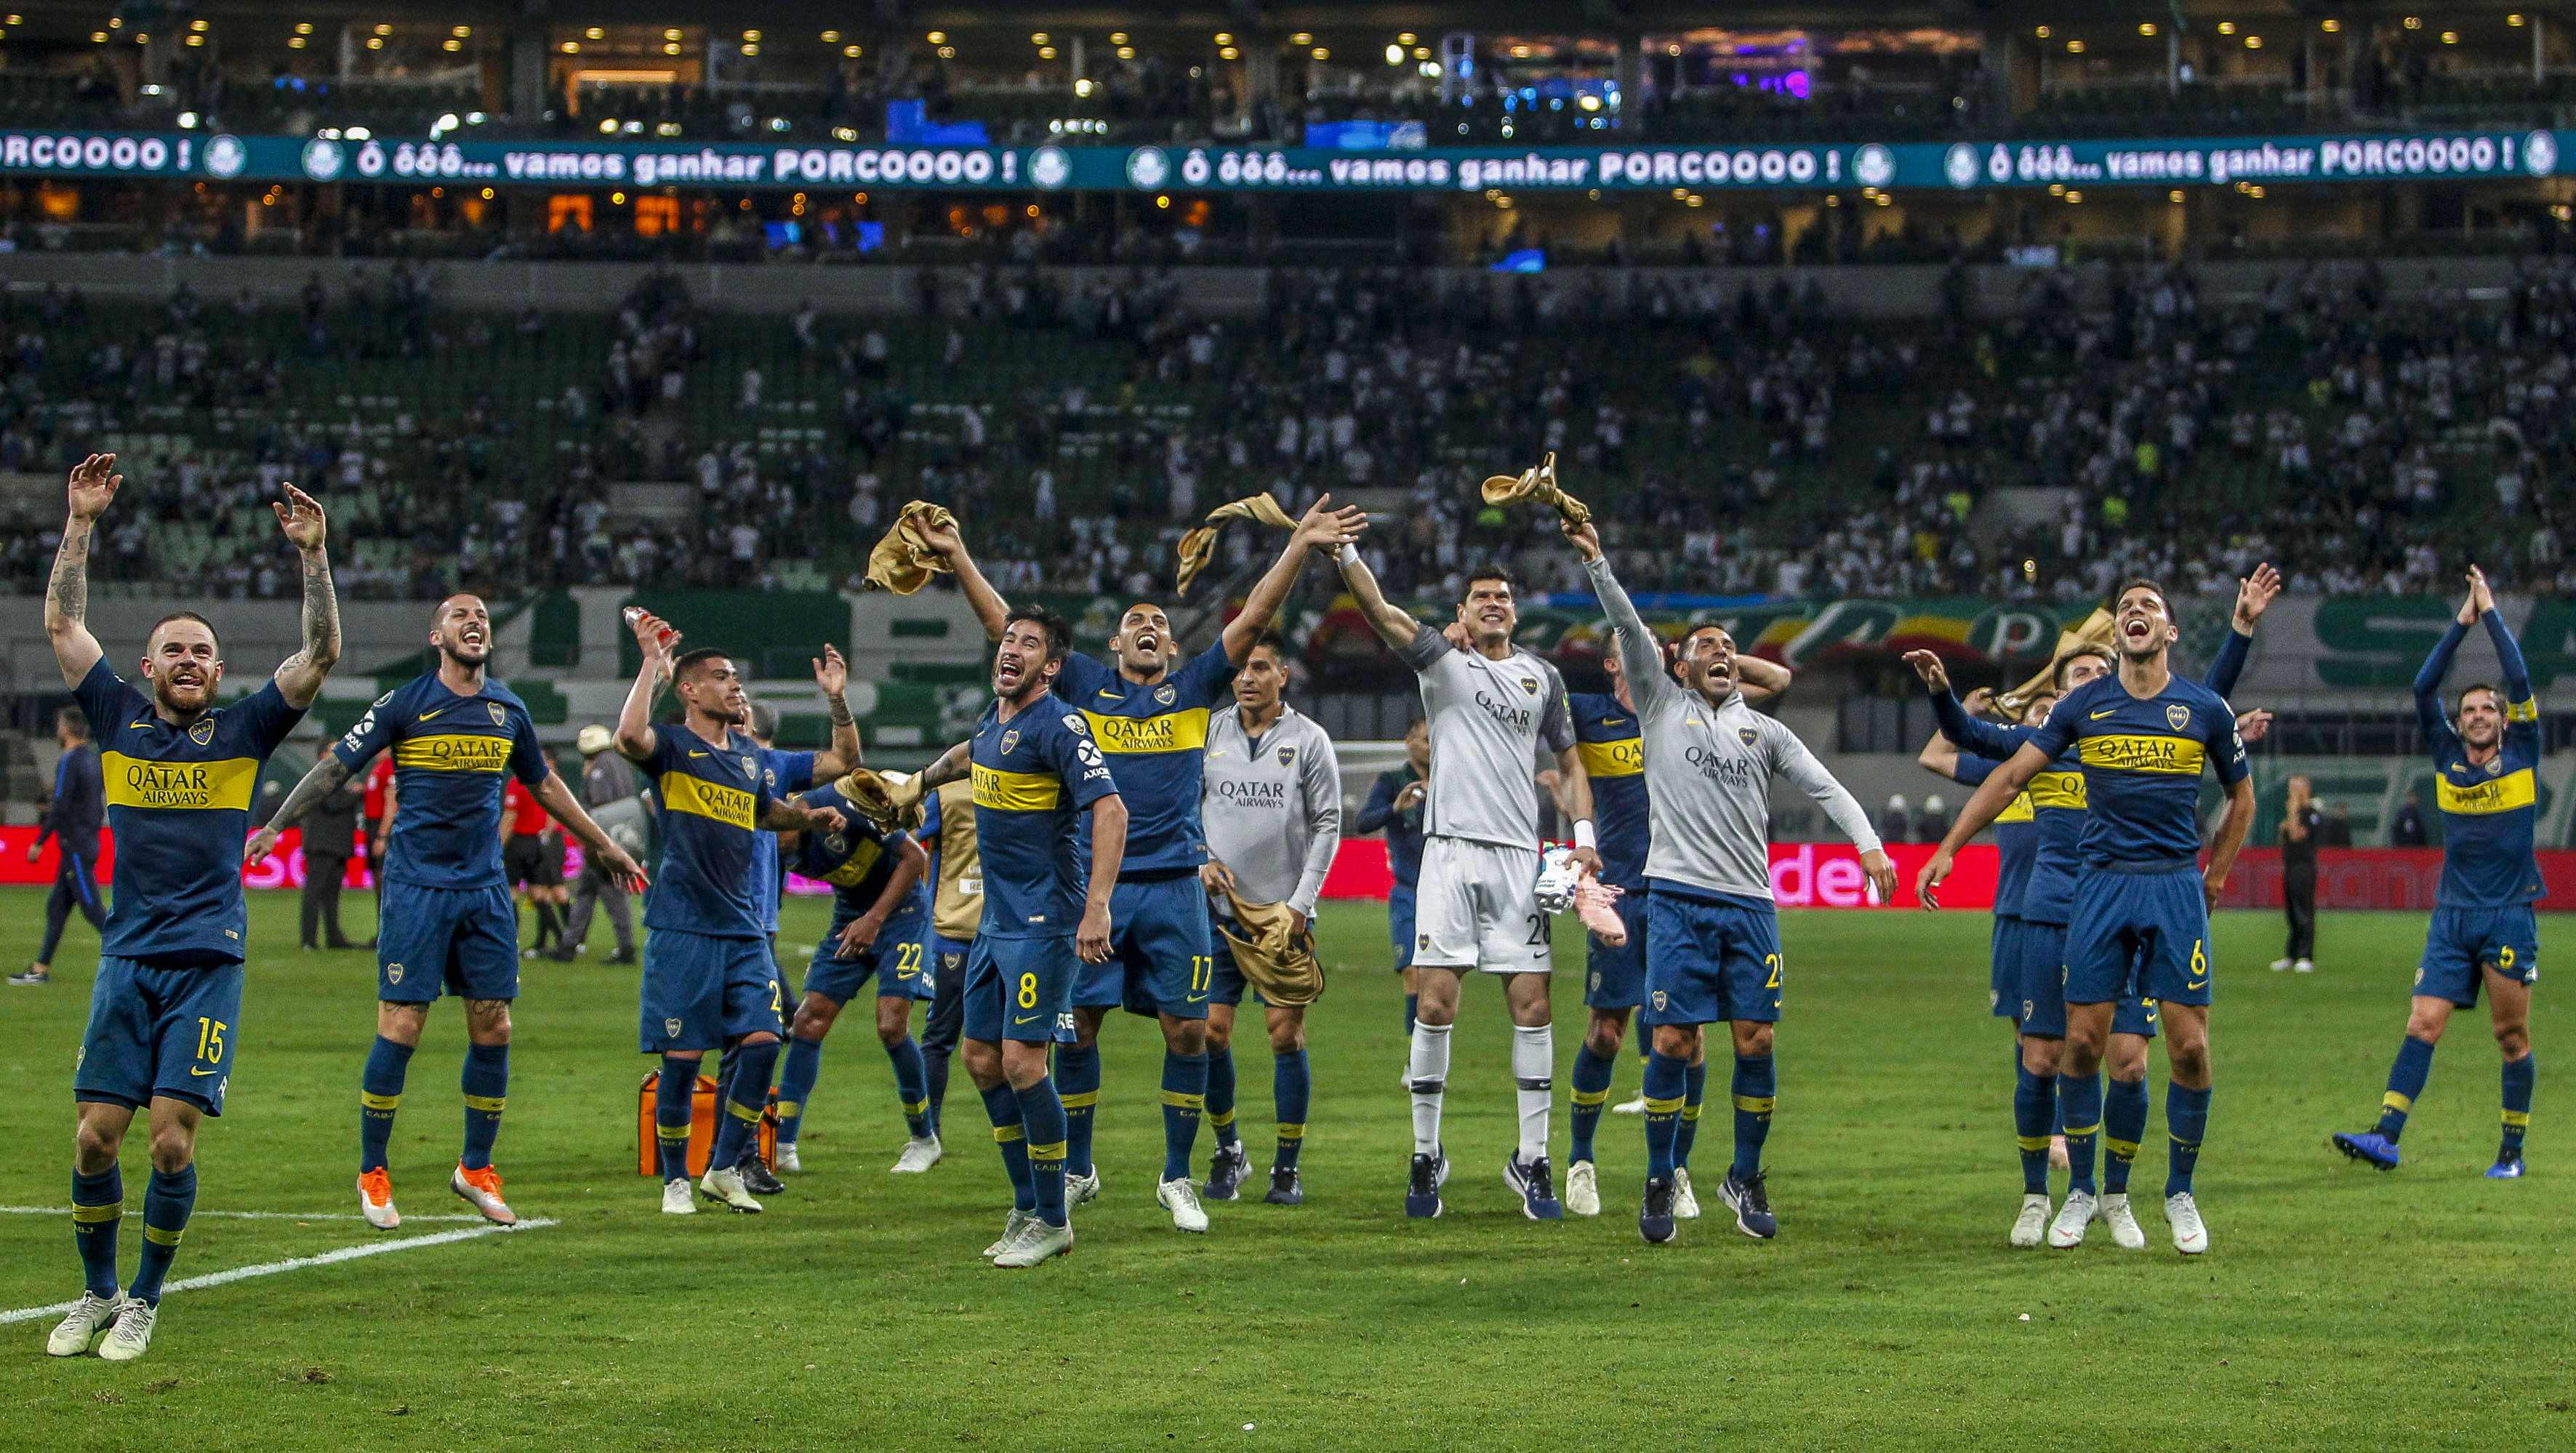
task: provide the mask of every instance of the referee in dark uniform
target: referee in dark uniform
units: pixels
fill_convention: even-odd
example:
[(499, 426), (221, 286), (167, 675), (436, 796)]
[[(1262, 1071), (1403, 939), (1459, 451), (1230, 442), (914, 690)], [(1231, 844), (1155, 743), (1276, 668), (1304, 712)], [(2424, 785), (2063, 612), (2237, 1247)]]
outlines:
[(99, 837), (104, 820), (104, 787), (100, 755), (92, 742), (87, 716), (76, 706), (67, 706), (57, 714), (57, 736), (62, 748), (52, 795), (44, 813), (38, 838), (29, 848), (29, 862), (38, 861), (46, 838), (59, 838), (59, 865), (46, 904), (46, 930), (42, 948), (27, 970), (9, 979), (12, 985), (33, 986), (49, 983), (49, 967), (74, 909), (103, 934), (107, 915), (97, 880)]
[(2283, 957), (2269, 965), (2274, 972), (2288, 969), (2305, 974), (2314, 970), (2314, 955), (2318, 846), (2327, 821), (2313, 802), (2311, 782), (2304, 776), (2292, 776), (2288, 782), (2284, 816), (2279, 827), (2287, 940)]

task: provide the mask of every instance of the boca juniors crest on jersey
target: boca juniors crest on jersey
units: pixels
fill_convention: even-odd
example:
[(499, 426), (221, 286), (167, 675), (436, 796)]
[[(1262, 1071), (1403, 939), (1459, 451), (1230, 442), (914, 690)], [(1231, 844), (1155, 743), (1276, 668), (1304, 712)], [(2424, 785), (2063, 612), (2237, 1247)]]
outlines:
[(2183, 731), (2189, 727), (2191, 716), (2190, 708), (2179, 703), (2167, 704), (2165, 711), (2166, 720), (2174, 731)]
[(1293, 746), (1281, 746), (1277, 752), (1277, 759), (1280, 765), (1284, 768), (1291, 766), (1295, 761), (1297, 754), (1297, 748)]
[(487, 702), (486, 707), (491, 723), (497, 727), (506, 723), (506, 710), (499, 702)]

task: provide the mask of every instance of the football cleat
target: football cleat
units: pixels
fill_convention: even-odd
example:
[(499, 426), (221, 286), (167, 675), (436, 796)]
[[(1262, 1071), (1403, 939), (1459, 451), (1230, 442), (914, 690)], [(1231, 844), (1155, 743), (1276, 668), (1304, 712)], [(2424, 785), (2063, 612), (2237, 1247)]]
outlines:
[(1212, 1159), (1210, 1171), (1202, 1192), (1205, 1199), (1223, 1201), (1239, 1200), (1239, 1187), (1251, 1172), (1248, 1154), (1242, 1143), (1238, 1141), (1217, 1145)]
[(2097, 1216), (2098, 1202), (2095, 1192), (2072, 1188), (2047, 1232), (2047, 1244), (2054, 1249), (2071, 1249), (2082, 1245), (2090, 1222)]
[(684, 1177), (671, 1179), (664, 1184), (661, 1209), (664, 1214), (686, 1215), (697, 1213), (691, 1193), (690, 1182)]
[(104, 1360), (121, 1362), (139, 1359), (147, 1350), (157, 1315), (157, 1307), (129, 1295), (125, 1300), (115, 1322), (99, 1345), (98, 1354)]
[(502, 1198), (502, 1178), (493, 1167), (470, 1169), (460, 1164), (452, 1174), (450, 1188), (456, 1195), (465, 1200), (489, 1221), (502, 1226), (516, 1225), (519, 1219)]
[(375, 1229), (393, 1229), (399, 1226), (401, 1218), (391, 1198), (389, 1172), (382, 1167), (362, 1173), (356, 1182), (361, 1196), (361, 1210), (366, 1222)]
[(2010, 1235), (2010, 1244), (2017, 1248), (2031, 1248), (2041, 1245), (2050, 1218), (2051, 1208), (2049, 1197), (2044, 1193), (2026, 1193)]
[(49, 973), (35, 968), (31, 965), (28, 969), (10, 976), (7, 981), (11, 985), (24, 987), (43, 986), (50, 982)]
[(757, 1195), (776, 1195), (785, 1192), (785, 1184), (753, 1153), (736, 1165), (735, 1170), (740, 1177), (745, 1189)]
[(1649, 1179), (1646, 1183), (1639, 1223), (1641, 1237), (1650, 1244), (1661, 1244), (1672, 1241), (1676, 1232), (1673, 1204), (1674, 1189), (1671, 1181), (1664, 1179)]
[(1035, 1218), (1015, 1206), (1008, 1212), (1002, 1235), (981, 1253), (988, 1260), (998, 1256), (1012, 1245), (1026, 1227)]
[(113, 1293), (104, 1297), (86, 1291), (65, 1319), (49, 1334), (46, 1349), (48, 1356), (62, 1357), (81, 1355), (89, 1351), (99, 1336), (113, 1326), (123, 1305), (123, 1297)]
[(2401, 1154), (2397, 1143), (2375, 1131), (2358, 1133), (2336, 1133), (2330, 1139), (2330, 1146), (2340, 1151), (2350, 1159), (2368, 1163), (2383, 1171), (2393, 1170), (2400, 1164)]
[(1701, 1214), (1700, 1204), (1697, 1200), (1688, 1168), (1684, 1166), (1677, 1166), (1673, 1175), (1674, 1195), (1674, 1215), (1679, 1219), (1698, 1219)]
[(1590, 1217), (1600, 1213), (1596, 1165), (1590, 1160), (1578, 1160), (1570, 1164), (1563, 1198), (1564, 1208), (1575, 1215)]
[(1758, 1171), (1750, 1177), (1740, 1177), (1731, 1169), (1718, 1190), (1722, 1202), (1736, 1212), (1739, 1229), (1745, 1234), (1760, 1239), (1770, 1239), (1777, 1235), (1777, 1222), (1767, 1200), (1767, 1173)]
[(1610, 1113), (1625, 1116), (1636, 1116), (1645, 1114), (1646, 1102), (1641, 1090), (1638, 1095), (1629, 1100), (1610, 1107)]
[(1543, 1155), (1524, 1163), (1516, 1152), (1507, 1158), (1503, 1174), (1505, 1182), (1521, 1198), (1524, 1215), (1533, 1220), (1561, 1220), (1564, 1215), (1564, 1206), (1555, 1196), (1550, 1161)]
[(2165, 1211), (2173, 1232), (2174, 1244), (2177, 1251), (2187, 1255), (2205, 1253), (2209, 1246), (2209, 1235), (2197, 1209), (2193, 1193), (2185, 1191), (2169, 1195), (2165, 1202)]
[(897, 1161), (891, 1169), (891, 1173), (924, 1173), (943, 1159), (944, 1151), (936, 1134), (930, 1136), (909, 1138)]
[(2500, 1179), (2511, 1179), (2522, 1178), (2525, 1174), (2525, 1164), (2520, 1147), (2510, 1147), (2500, 1150), (2497, 1162), (2484, 1173), (2485, 1178)]
[(2145, 1234), (2136, 1222), (2128, 1195), (2122, 1192), (2106, 1194), (2101, 1198), (2097, 1215), (2109, 1228), (2117, 1246), (2127, 1250), (2142, 1250), (2146, 1243)]
[(780, 1140), (776, 1146), (776, 1170), (783, 1174), (802, 1174), (801, 1160), (798, 1153), (797, 1144), (794, 1140)]
[(1159, 1182), (1156, 1193), (1157, 1202), (1171, 1212), (1174, 1229), (1186, 1232), (1204, 1233), (1210, 1224), (1207, 1215), (1199, 1201), (1196, 1184), (1187, 1176)]
[(1273, 1165), (1270, 1172), (1271, 1186), (1263, 1198), (1266, 1203), (1292, 1206), (1302, 1204), (1303, 1197), (1301, 1176), (1298, 1167)]
[(1430, 1154), (1416, 1153), (1411, 1160), (1408, 1190), (1405, 1201), (1406, 1215), (1411, 1218), (1436, 1218), (1443, 1213), (1443, 1205), (1439, 1192), (1447, 1177), (1449, 1168), (1444, 1150)]
[(1096, 1163), (1089, 1171), (1079, 1176), (1068, 1174), (1065, 1178), (1065, 1199), (1068, 1207), (1090, 1203), (1098, 1197), (1103, 1183), (1101, 1173)]
[(1041, 1219), (1032, 1217), (1013, 1241), (992, 1259), (996, 1268), (1021, 1269), (1033, 1267), (1053, 1257), (1066, 1254), (1072, 1249), (1074, 1238), (1070, 1225), (1050, 1226)]
[(722, 1168), (711, 1166), (699, 1180), (697, 1189), (702, 1196), (712, 1203), (725, 1206), (742, 1213), (760, 1213), (762, 1204), (749, 1193), (738, 1170), (728, 1167)]
[(1601, 884), (1587, 874), (1577, 882), (1573, 895), (1573, 905), (1578, 919), (1590, 933), (1607, 947), (1616, 948), (1624, 947), (1628, 938), (1626, 926), (1614, 907), (1623, 890), (1615, 886)]

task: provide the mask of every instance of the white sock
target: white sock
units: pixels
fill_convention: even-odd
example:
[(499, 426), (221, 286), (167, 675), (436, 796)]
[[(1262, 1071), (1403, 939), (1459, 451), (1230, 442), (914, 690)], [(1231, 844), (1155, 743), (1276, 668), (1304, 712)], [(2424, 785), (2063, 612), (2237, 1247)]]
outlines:
[(1515, 1028), (1511, 1063), (1516, 1081), (1520, 1126), (1519, 1156), (1525, 1163), (1548, 1155), (1552, 1086), (1553, 1046), (1552, 1025)]
[(1416, 1021), (1408, 1070), (1416, 1086), (1412, 1094), (1415, 1154), (1438, 1154), (1443, 1098), (1450, 1059), (1451, 1026)]

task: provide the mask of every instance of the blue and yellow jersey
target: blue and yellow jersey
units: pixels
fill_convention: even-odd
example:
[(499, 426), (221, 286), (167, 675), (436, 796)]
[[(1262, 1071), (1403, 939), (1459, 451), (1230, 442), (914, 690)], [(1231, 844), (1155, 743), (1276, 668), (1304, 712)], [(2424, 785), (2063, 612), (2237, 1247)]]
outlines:
[(1599, 851), (1603, 861), (1602, 882), (1636, 892), (1645, 889), (1644, 869), (1650, 838), (1648, 790), (1644, 773), (1643, 744), (1637, 713), (1621, 705), (1614, 693), (1570, 693), (1568, 700), (1573, 715), (1577, 752), (1591, 784)]
[(262, 764), (305, 714), (288, 704), (272, 680), (235, 705), (211, 711), (186, 726), (170, 725), (102, 660), (73, 692), (91, 723), (101, 758), (108, 826), (114, 837), (113, 904), (103, 936), (103, 953), (166, 968), (241, 962), (247, 928), (241, 862), (254, 792)]
[[(998, 700), (985, 708), (970, 747), (972, 794), (983, 881), (983, 912), (977, 935), (1004, 938), (1071, 936), (1079, 925), (1088, 878), (1089, 850), (1076, 824), (1087, 825), (1092, 803), (1122, 793), (1100, 747), (1093, 741), (1086, 713), (1058, 709), (1061, 703), (1043, 699), (1003, 721)], [(1190, 775), (1194, 792), (1198, 773), (1194, 751)]]
[[(2002, 810), (1992, 823), (1998, 857), (1993, 912), (1998, 917), (2021, 917), (2025, 893), (2040, 842), (2040, 831), (2029, 791), (2022, 792)], [(1973, 789), (1991, 775), (1996, 763), (1963, 747), (1954, 767), (1953, 780), (1960, 786)]]
[(462, 696), (447, 688), (433, 671), (382, 695), (332, 749), (333, 756), (355, 776), (380, 752), (390, 750), (396, 773), (397, 807), (389, 837), (385, 877), (415, 885), (451, 889), (490, 887), (505, 884), (501, 847), (505, 777), (512, 775), (533, 790), (551, 770), (526, 704), (500, 683), (487, 681), (479, 695)]
[(645, 926), (719, 937), (767, 937), (753, 873), (759, 822), (771, 802), (756, 744), (747, 736), (729, 731), (725, 744), (710, 743), (682, 724), (658, 725), (654, 754), (639, 764), (654, 783), (661, 805), (662, 859), (647, 898)]
[(1200, 816), (1204, 755), (1211, 710), (1227, 703), (1235, 668), (1220, 642), (1152, 685), (1134, 683), (1096, 660), (1074, 654), (1065, 657), (1053, 689), (1079, 712), (1091, 738), (1108, 760), (1113, 778), (1129, 812), (1129, 834), (1121, 874), (1196, 868), (1207, 859)]
[(2250, 769), (2227, 702), (2205, 686), (2177, 674), (2152, 698), (2134, 698), (2114, 673), (2090, 681), (2057, 700), (2046, 723), (2034, 729), (2027, 741), (2055, 759), (2072, 751), (2081, 767), (2088, 821), (2080, 844), (2084, 867), (2115, 872), (2158, 873), (2193, 867), (2198, 857), (2198, 790), (2203, 770), (2214, 771), (2223, 786), (2243, 780)]
[(2436, 797), (2443, 824), (2444, 869), (2437, 894), (2438, 907), (2496, 907), (2526, 904), (2545, 896), (2546, 891), (2533, 850), (2539, 799), (2536, 769), (2543, 748), (2536, 703), (2522, 654), (2499, 614), (2490, 611), (2484, 618), (2501, 660), (2506, 725), (2498, 749), (2485, 763), (2473, 763), (2439, 696), (2441, 679), (2467, 629), (2455, 621), (2426, 662), (2413, 687), (2420, 725), (2431, 746), (2436, 769)]
[(1425, 841), (1424, 802), (1418, 801), (1399, 813), (1393, 806), (1395, 798), (1407, 785), (1422, 779), (1409, 762), (1379, 774), (1352, 830), (1358, 836), (1382, 830), (1394, 883), (1404, 889), (1416, 889)]
[[(776, 932), (784, 875), (777, 835), (764, 829), (755, 840), (753, 878), (763, 924), (769, 932)], [(813, 786), (813, 763), (818, 754), (763, 747), (758, 749), (766, 792), (773, 798), (795, 795)]]
[(793, 867), (800, 875), (833, 885), (837, 915), (861, 915), (873, 908), (892, 872), (898, 854), (884, 833), (829, 783), (800, 796), (797, 801), (810, 808), (831, 808), (840, 812), (845, 823), (839, 830), (812, 830), (801, 833)]

